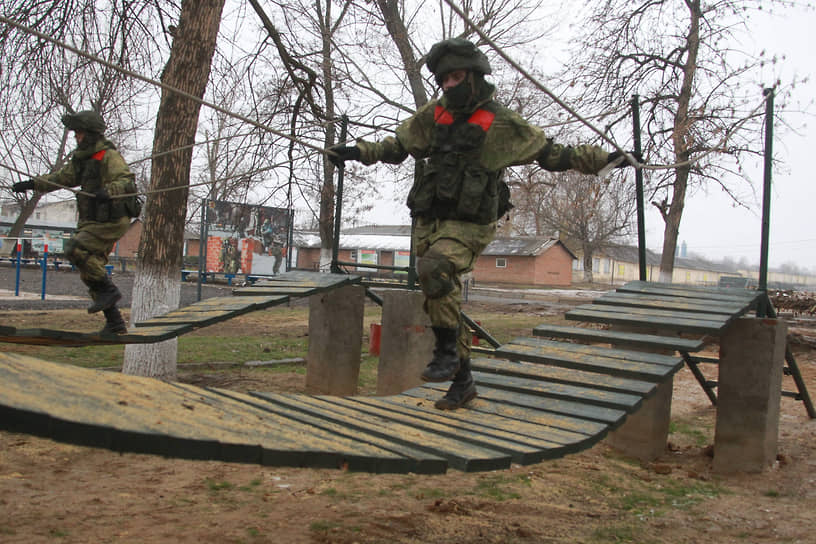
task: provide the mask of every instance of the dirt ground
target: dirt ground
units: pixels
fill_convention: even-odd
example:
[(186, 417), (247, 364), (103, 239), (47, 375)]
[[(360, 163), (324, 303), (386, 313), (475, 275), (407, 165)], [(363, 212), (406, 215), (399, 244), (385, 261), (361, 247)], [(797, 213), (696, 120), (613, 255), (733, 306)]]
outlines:
[[(676, 375), (672, 411), (672, 432), (665, 453), (654, 463), (643, 464), (618, 454), (604, 442), (587, 451), (552, 461), (495, 472), (463, 473), (453, 470), (438, 476), (364, 474), (335, 470), (289, 469), (217, 462), (190, 461), (72, 446), (23, 434), (0, 432), (0, 542), (5, 543), (189, 543), (529, 543), (816, 543), (816, 421), (808, 419), (801, 401), (782, 398), (777, 462), (764, 473), (726, 476), (711, 472), (716, 412), (686, 368)], [(303, 374), (274, 374), (248, 371), (228, 376), (183, 371), (182, 381), (245, 390), (303, 391)], [(795, 354), (812, 396), (816, 390), (816, 350), (800, 345)], [(525, 311), (542, 311), (534, 304)], [(786, 377), (786, 389), (794, 387)]]

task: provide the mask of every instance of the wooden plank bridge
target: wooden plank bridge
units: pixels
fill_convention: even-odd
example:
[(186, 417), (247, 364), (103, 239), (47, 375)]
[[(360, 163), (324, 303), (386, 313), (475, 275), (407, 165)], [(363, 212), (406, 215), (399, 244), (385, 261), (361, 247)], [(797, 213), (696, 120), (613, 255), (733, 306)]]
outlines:
[[(0, 353), (0, 429), (39, 435), (62, 441), (124, 451), (194, 459), (206, 459), (294, 467), (328, 467), (375, 472), (443, 473), (449, 468), (465, 471), (493, 470), (555, 458), (591, 447), (638, 409), (643, 401), (685, 364), (697, 365), (689, 354), (702, 348), (702, 335), (715, 334), (756, 305), (758, 293), (744, 290), (713, 291), (671, 289), (661, 285), (633, 282), (567, 314), (566, 318), (608, 324), (647, 325), (679, 333), (675, 336), (545, 325), (535, 328), (531, 337), (519, 338), (493, 349), (476, 348), (473, 365), (480, 395), (463, 410), (437, 411), (433, 406), (448, 384), (428, 384), (386, 397), (254, 393), (246, 394), (57, 364), (13, 353)], [(159, 341), (245, 313), (361, 281), (356, 276), (295, 272), (234, 291), (235, 296), (209, 299), (140, 323), (124, 336), (105, 336), (40, 329), (18, 329), (0, 326), (0, 341), (35, 344), (83, 345)], [(701, 383), (710, 393), (714, 386), (702, 379)]]

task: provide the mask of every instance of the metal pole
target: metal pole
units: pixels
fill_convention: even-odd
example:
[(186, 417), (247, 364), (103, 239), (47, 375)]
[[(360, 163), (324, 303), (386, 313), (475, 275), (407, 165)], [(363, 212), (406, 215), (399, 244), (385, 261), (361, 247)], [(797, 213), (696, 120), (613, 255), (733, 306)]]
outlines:
[(22, 245), (20, 239), (17, 240), (16, 270), (15, 291), (15, 296), (19, 296), (19, 289), (21, 269), (21, 261)]
[[(643, 176), (642, 169), (638, 168), (635, 170), (636, 182), (637, 215), (638, 235), (639, 273), (640, 281), (647, 281), (646, 260), (645, 223), (645, 214)], [(634, 151), (639, 157), (642, 151), (640, 118), (639, 113), (639, 97), (636, 93), (632, 98), (631, 105), (632, 105), (633, 125)]]
[(293, 226), (294, 220), (294, 211), (291, 205), (291, 201), (288, 203), (290, 207), (287, 212), (288, 223), (287, 234), (287, 243), (288, 245), (286, 249), (287, 252), (286, 257), (286, 271), (290, 271), (292, 268), (292, 255), (294, 244)]
[[(758, 291), (767, 292), (770, 212), (772, 165), (774, 91), (771, 87), (763, 91), (766, 101), (764, 164), (764, 177), (763, 200), (760, 263)], [(758, 317), (765, 317), (766, 310), (761, 303), (757, 313)]]
[(209, 200), (205, 198), (202, 203), (201, 223), (200, 230), (199, 259), (198, 267), (197, 288), (197, 301), (201, 301), (202, 297), (202, 282), (203, 272), (206, 267), (207, 249), (208, 244), (207, 239), (208, 235), (207, 220), (207, 209)]
[(42, 275), (41, 296), (41, 300), (45, 300), (46, 296), (47, 257), (48, 255), (48, 245), (44, 243), (44, 248), (42, 260)]
[[(332, 257), (331, 270), (332, 273), (342, 273), (338, 264), (338, 260), (340, 233), (342, 204), (344, 176), (344, 166), (338, 167), (338, 173), (336, 193), (336, 200), (333, 237)], [(341, 118), (341, 124), (340, 143), (346, 143), (348, 119), (344, 114)]]

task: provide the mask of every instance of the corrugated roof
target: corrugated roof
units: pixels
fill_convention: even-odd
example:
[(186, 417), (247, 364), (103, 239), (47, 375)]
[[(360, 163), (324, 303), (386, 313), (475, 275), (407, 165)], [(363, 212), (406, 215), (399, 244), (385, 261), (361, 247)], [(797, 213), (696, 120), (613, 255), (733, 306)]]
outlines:
[(394, 235), (411, 236), (411, 225), (368, 225), (343, 229), (341, 234), (356, 235)]
[[(358, 235), (342, 234), (341, 232), (339, 243), (340, 249), (365, 249), (385, 251), (410, 251), (411, 236), (371, 235), (362, 234)], [(295, 243), (298, 247), (309, 248), (320, 248), (320, 239), (318, 233), (294, 232), (294, 239)]]
[(545, 252), (556, 245), (560, 245), (575, 258), (575, 255), (562, 243), (558, 239), (539, 237), (500, 237), (495, 239), (488, 245), (483, 254), (489, 256), (536, 256)]

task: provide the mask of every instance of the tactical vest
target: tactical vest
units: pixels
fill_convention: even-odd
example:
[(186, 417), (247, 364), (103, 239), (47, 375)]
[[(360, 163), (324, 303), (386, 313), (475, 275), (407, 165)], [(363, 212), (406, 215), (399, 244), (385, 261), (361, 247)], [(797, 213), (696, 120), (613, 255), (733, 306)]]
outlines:
[[(125, 216), (136, 217), (141, 213), (141, 203), (136, 196), (121, 198), (116, 198), (105, 201), (100, 201), (92, 196), (76, 193), (79, 221), (114, 222)], [(102, 149), (86, 159), (73, 159), (76, 176), (82, 192), (94, 194), (102, 188), (101, 169), (101, 164), (108, 149)], [(126, 189), (126, 193), (137, 193), (137, 187), (131, 181)]]
[(502, 179), (503, 170), (491, 171), (480, 165), (480, 158), (486, 135), (495, 117), (496, 105), (491, 102), (472, 113), (469, 118), (456, 118), (442, 106), (437, 106), (434, 113), (434, 125), (429, 156), (410, 191), (407, 203), (412, 216), (462, 220), (482, 224), (491, 223), (509, 209), (509, 191)]

